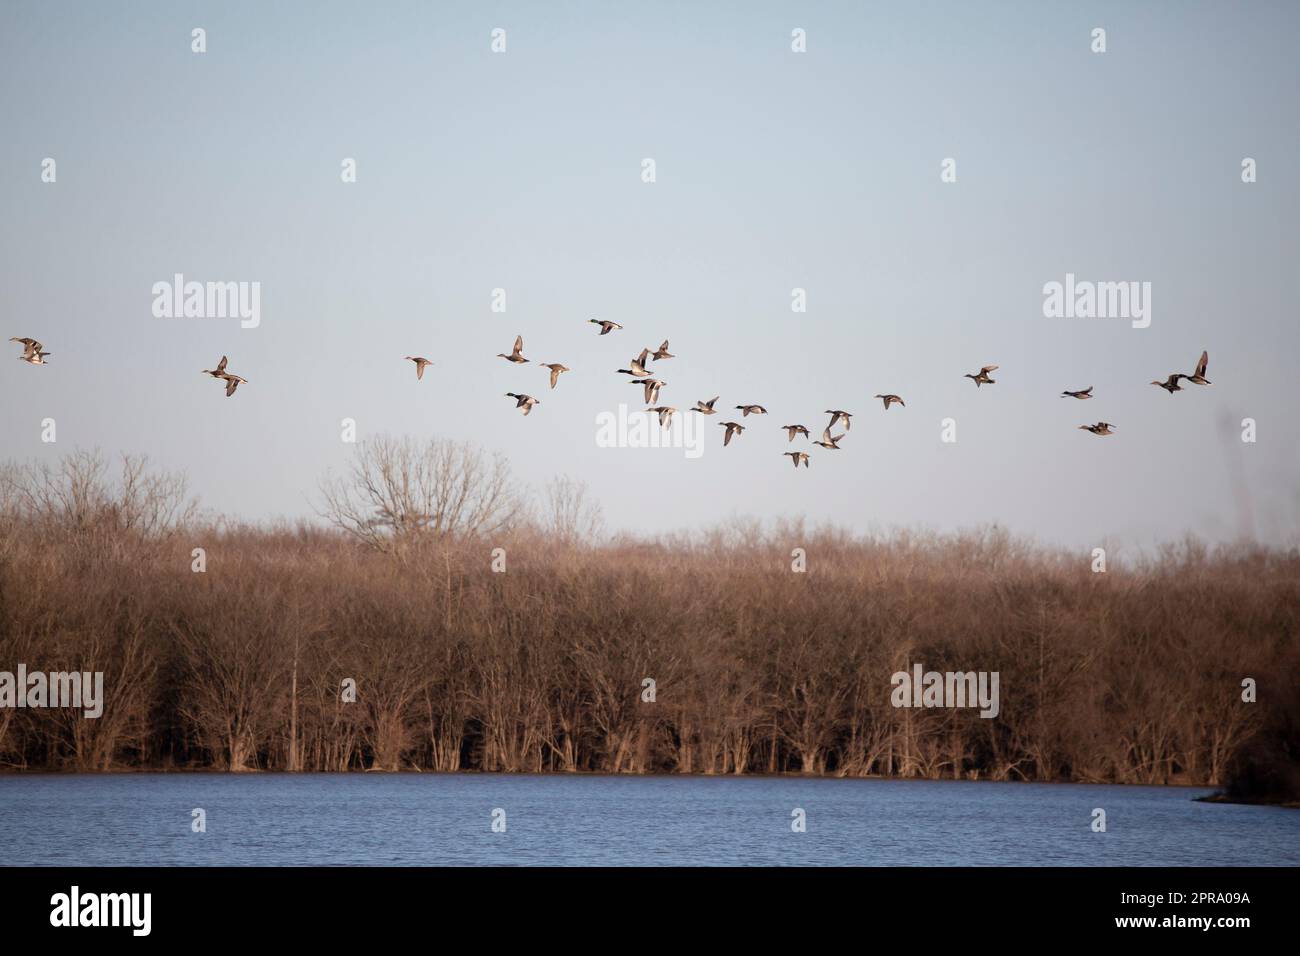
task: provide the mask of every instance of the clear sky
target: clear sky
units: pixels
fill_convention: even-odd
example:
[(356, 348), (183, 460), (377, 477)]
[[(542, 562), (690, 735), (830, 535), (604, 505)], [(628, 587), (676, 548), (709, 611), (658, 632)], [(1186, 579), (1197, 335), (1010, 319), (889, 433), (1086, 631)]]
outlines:
[[(0, 7), (0, 337), (36, 336), (52, 354), (48, 368), (21, 364), (12, 342), (0, 367), (0, 454), (42, 460), (79, 448), (138, 452), (186, 473), (205, 507), (250, 519), (309, 516), (320, 475), (347, 462), (339, 421), (354, 417), (360, 438), (377, 433), (467, 439), (507, 454), (520, 478), (538, 487), (561, 472), (587, 481), (614, 529), (678, 530), (732, 517), (804, 516), (864, 530), (900, 525), (949, 530), (995, 522), (1047, 542), (1089, 547), (1105, 538), (1145, 545), (1189, 532), (1229, 540), (1251, 524), (1262, 541), (1294, 543), (1300, 524), (1296, 300), (1300, 6), (1293, 3), (383, 3), (10, 3)], [(673, 449), (598, 448), (596, 414), (639, 399), (615, 368), (666, 337), (676, 358), (664, 362), (662, 403), (683, 408), (720, 393), (719, 408), (761, 402), (772, 412), (724, 450), (714, 416), (698, 460)], [(261, 325), (244, 329), (236, 318), (154, 318), (152, 285), (180, 273), (193, 280), (261, 282)], [(1043, 317), (1043, 286), (1071, 272), (1085, 280), (1151, 282), (1151, 327), (1120, 319)], [(840, 452), (788, 443), (778, 426), (799, 421), (819, 433), (832, 407), (857, 413)], [(1169, 395), (1148, 382), (1192, 367), (1208, 348), (1212, 385)], [(200, 373), (224, 354), (248, 383), (231, 399)], [(519, 333), (534, 364), (516, 367), (497, 358)], [(530, 392), (543, 402), (525, 419), (504, 392)], [(997, 385), (977, 389), (963, 375), (991, 362)], [(552, 393), (541, 360), (573, 368)], [(808, 449), (812, 467), (794, 472), (782, 451)], [(588, 318), (612, 318), (626, 329), (600, 338)], [(1075, 427), (1102, 419), (1119, 427), (1103, 439)], [(406, 354), (436, 362), (419, 384)], [(1097, 397), (1082, 403), (1057, 394), (1091, 384)], [(881, 409), (877, 392), (902, 394), (907, 408)], [(1257, 420), (1258, 441), (1240, 442), (1242, 418)], [(1258, 182), (1241, 182), (1242, 158), (1257, 160)], [(206, 29), (207, 53), (191, 53), (192, 28)], [(341, 182), (341, 162), (355, 157), (358, 182)], [(57, 443), (40, 441), (45, 417), (57, 420)], [(791, 311), (793, 288), (807, 289), (807, 312)], [(491, 312), (492, 289), (506, 289), (507, 312)], [(945, 417), (957, 420), (957, 442), (940, 442)], [(957, 182), (940, 182), (941, 162), (956, 159)], [(791, 51), (793, 29), (807, 30), (807, 53)], [(1106, 53), (1091, 52), (1093, 28), (1106, 29)], [(492, 29), (506, 30), (506, 53), (491, 52)], [(41, 182), (44, 158), (56, 159), (57, 182)], [(656, 160), (656, 182), (642, 182), (642, 159)]]

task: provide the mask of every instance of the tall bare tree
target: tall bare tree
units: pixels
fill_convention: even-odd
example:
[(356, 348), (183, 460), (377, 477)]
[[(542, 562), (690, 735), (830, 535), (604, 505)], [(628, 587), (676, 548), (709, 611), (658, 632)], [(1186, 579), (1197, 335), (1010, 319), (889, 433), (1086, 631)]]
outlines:
[(507, 462), (500, 454), (489, 455), (469, 443), (435, 439), (423, 440), (379, 436), (359, 444), (349, 471), (344, 477), (331, 477), (322, 482), (323, 513), (332, 523), (371, 547), (384, 552), (402, 553), (425, 540), (437, 541), (508, 532), (520, 515), (522, 505)]

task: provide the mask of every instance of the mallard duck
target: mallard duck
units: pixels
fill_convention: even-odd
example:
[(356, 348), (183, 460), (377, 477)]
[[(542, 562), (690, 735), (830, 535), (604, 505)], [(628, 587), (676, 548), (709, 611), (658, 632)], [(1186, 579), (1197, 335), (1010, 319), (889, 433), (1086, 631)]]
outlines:
[(506, 393), (506, 397), (510, 397), (516, 399), (516, 408), (522, 408), (524, 416), (527, 416), (535, 405), (540, 404), (540, 401), (529, 395), (518, 393)]
[(660, 389), (668, 383), (652, 378), (648, 378), (638, 381), (634, 381), (628, 384), (644, 386), (645, 405), (653, 405), (658, 399)]
[(711, 415), (715, 414), (714, 405), (720, 396), (715, 396), (706, 402), (701, 401), (697, 401), (696, 406), (689, 410), (699, 412), (706, 415)]
[(618, 369), (618, 373), (627, 374), (634, 377), (650, 377), (653, 373), (645, 368), (645, 364), (650, 353), (648, 349), (643, 349), (639, 356), (629, 362), (630, 368), (626, 369)]
[(649, 410), (659, 415), (659, 422), (662, 427), (667, 427), (671, 420), (672, 416), (678, 409), (674, 407), (658, 406)]

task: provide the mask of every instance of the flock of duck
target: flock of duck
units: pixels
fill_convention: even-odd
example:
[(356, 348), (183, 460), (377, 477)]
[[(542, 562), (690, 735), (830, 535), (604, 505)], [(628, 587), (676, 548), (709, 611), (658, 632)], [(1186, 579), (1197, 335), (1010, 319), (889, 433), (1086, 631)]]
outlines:
[[(630, 376), (630, 384), (642, 387), (647, 410), (657, 414), (661, 427), (668, 427), (678, 408), (658, 404), (660, 392), (668, 383), (658, 377), (651, 364), (674, 358), (666, 338), (657, 349), (645, 348), (623, 368), (616, 372)], [(782, 425), (791, 443), (799, 436), (826, 450), (839, 450), (841, 441), (851, 429), (852, 413), (841, 409), (826, 409), (830, 419), (818, 440), (811, 439), (811, 431), (802, 424)], [(1165, 379), (1150, 382), (1172, 394), (1183, 389), (1180, 379), (1196, 385), (1207, 385), (1208, 351), (1203, 351), (1193, 373), (1172, 373)], [(49, 354), (40, 341), (29, 337), (11, 337), (10, 341), (22, 345), (23, 353), (19, 360), (35, 365), (45, 365)], [(228, 359), (223, 355), (215, 369), (204, 369), (202, 373), (224, 382), (226, 397), (232, 396), (240, 384), (247, 384), (247, 380), (226, 370)], [(510, 353), (497, 353), (499, 357), (517, 366), (531, 362), (523, 354), (524, 347), (522, 336), (517, 336)], [(506, 392), (526, 417), (541, 401), (526, 393)], [(973, 380), (977, 388), (997, 381), (988, 375), (999, 368), (995, 363), (963, 376)], [(734, 436), (743, 434), (747, 426), (735, 421), (721, 421), (719, 426), (724, 428), (723, 445), (728, 446)], [(539, 363), (540, 367), (549, 370), (550, 389), (556, 389), (561, 374), (571, 370), (561, 363)], [(1101, 437), (1113, 434), (1116, 426), (1105, 421), (1077, 426)], [(715, 405), (720, 395), (700, 402), (687, 411), (705, 415), (716, 415)], [(759, 404), (742, 404), (734, 407), (744, 419), (752, 415), (767, 415), (767, 409)], [(414, 362), (417, 380), (422, 380), (425, 369), (434, 363), (423, 356), (405, 356), (405, 360)], [(794, 468), (809, 467), (810, 455), (802, 451), (789, 451), (782, 454), (791, 458)], [(601, 337), (624, 327), (608, 320), (590, 319), (589, 323), (599, 326)], [(1060, 396), (1081, 400), (1093, 398), (1093, 385), (1084, 389), (1063, 391)], [(877, 394), (887, 412), (894, 403), (906, 408), (904, 400), (897, 394)], [(832, 435), (832, 431), (841, 421), (845, 430), (840, 435)]]
[[(661, 427), (668, 427), (678, 407), (657, 405), (661, 389), (667, 385), (650, 364), (675, 357), (669, 350), (669, 342), (666, 338), (657, 349), (645, 348), (623, 368), (615, 370), (632, 378), (631, 384), (643, 387), (646, 409), (657, 414)], [(811, 431), (802, 424), (782, 425), (791, 443), (799, 436), (827, 450), (837, 450), (851, 427), (852, 413), (841, 409), (826, 409), (830, 419), (819, 440), (811, 438)], [(1198, 385), (1212, 384), (1205, 376), (1208, 365), (1208, 352), (1204, 350), (1193, 373), (1171, 373), (1165, 381), (1156, 380), (1151, 382), (1172, 393), (1182, 390), (1179, 379)], [(517, 365), (527, 364), (522, 337), (517, 335), (511, 353), (498, 353), (498, 357)], [(997, 382), (988, 374), (1000, 368), (995, 363), (981, 367), (977, 373), (967, 373), (963, 376), (972, 379), (977, 387)], [(525, 416), (541, 401), (526, 393), (507, 392), (506, 397), (513, 399)], [(723, 446), (729, 445), (733, 437), (744, 433), (747, 426), (735, 421), (723, 421), (718, 424), (724, 428)], [(1077, 426), (1098, 436), (1110, 436), (1117, 427), (1105, 421)], [(550, 388), (555, 389), (561, 374), (571, 369), (560, 363), (538, 363), (549, 372)], [(687, 411), (707, 415), (716, 414), (715, 404), (721, 396), (715, 396), (707, 401), (699, 400)], [(733, 407), (742, 413), (741, 418), (769, 413), (761, 404), (741, 404)], [(789, 451), (782, 454), (791, 458), (794, 468), (809, 467), (810, 455), (802, 451)], [(588, 319), (589, 323), (599, 326), (601, 336), (623, 329), (622, 325), (608, 320)], [(1084, 401), (1093, 397), (1093, 385), (1083, 389), (1062, 391), (1061, 396)], [(907, 407), (901, 396), (892, 394), (875, 394), (887, 412), (893, 404)], [(417, 379), (422, 379), (425, 368), (434, 363), (422, 356), (405, 356), (415, 364)], [(832, 436), (832, 430), (843, 421), (844, 433)]]

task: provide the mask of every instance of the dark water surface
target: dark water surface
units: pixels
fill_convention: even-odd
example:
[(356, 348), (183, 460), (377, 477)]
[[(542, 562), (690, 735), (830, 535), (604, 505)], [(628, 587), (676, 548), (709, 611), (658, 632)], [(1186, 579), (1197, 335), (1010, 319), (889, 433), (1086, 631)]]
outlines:
[[(1202, 789), (976, 782), (769, 778), (369, 774), (321, 775), (122, 774), (122, 775), (0, 775), (0, 865), (276, 865), (599, 864), (612, 865), (1300, 865), (1300, 810), (1198, 803)], [(205, 809), (207, 833), (191, 832), (192, 809)], [(1106, 810), (1107, 833), (1091, 832), (1092, 811)], [(506, 833), (493, 833), (490, 825), (494, 808), (505, 810)], [(793, 808), (806, 811), (807, 832), (791, 832)]]

